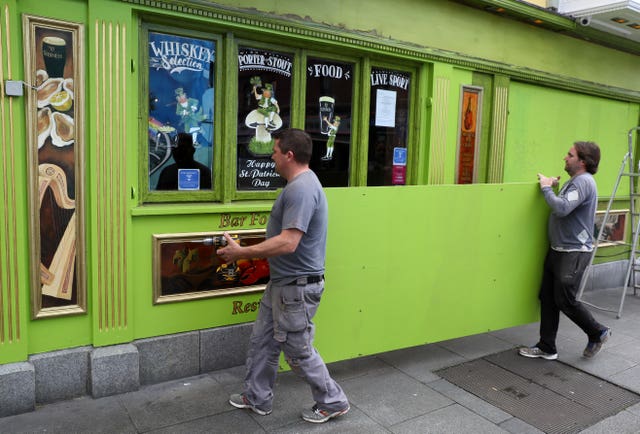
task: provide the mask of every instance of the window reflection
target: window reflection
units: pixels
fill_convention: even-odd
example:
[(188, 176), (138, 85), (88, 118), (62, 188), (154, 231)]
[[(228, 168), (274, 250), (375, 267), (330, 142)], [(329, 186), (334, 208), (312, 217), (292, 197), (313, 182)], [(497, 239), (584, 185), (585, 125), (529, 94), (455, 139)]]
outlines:
[(288, 54), (250, 48), (240, 48), (238, 57), (239, 71), (238, 83), (237, 156), (237, 190), (254, 191), (273, 190), (283, 186), (286, 182), (275, 171), (274, 162), (270, 159), (274, 142), (272, 136), (273, 132), (289, 126), (291, 105), (291, 79), (294, 59)]
[(311, 136), (313, 140), (313, 151), (310, 167), (314, 170), (324, 187), (340, 187), (349, 185), (349, 170), (351, 146), (351, 132), (353, 81), (353, 65), (324, 59), (309, 58), (307, 65), (306, 118), (305, 129)]
[(178, 133), (189, 134), (194, 148), (193, 157), (194, 161), (206, 167), (209, 171), (200, 170), (198, 182), (194, 185), (192, 176), (179, 178), (176, 171), (175, 178), (162, 184), (161, 189), (186, 189), (190, 190), (211, 189), (211, 171), (213, 167), (213, 140), (214, 98), (213, 76), (215, 60), (215, 43), (211, 41), (153, 32), (149, 32), (149, 116), (148, 131), (149, 151), (148, 155), (149, 171), (149, 190), (157, 190), (159, 177), (164, 169), (177, 163), (171, 154)]
[(408, 131), (410, 76), (404, 72), (372, 67), (371, 75), (370, 118), (367, 181), (367, 186), (406, 185), (406, 154)]

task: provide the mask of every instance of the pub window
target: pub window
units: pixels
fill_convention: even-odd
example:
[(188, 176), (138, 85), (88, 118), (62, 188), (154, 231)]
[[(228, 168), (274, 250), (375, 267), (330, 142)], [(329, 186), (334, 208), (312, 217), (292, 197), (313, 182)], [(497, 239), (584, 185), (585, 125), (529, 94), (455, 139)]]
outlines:
[(320, 58), (308, 58), (307, 63), (306, 96), (306, 109), (305, 130), (311, 135), (313, 142), (313, 151), (310, 166), (316, 174), (324, 187), (343, 187), (349, 185), (349, 172), (351, 153), (351, 131), (354, 65)]
[(275, 171), (275, 165), (271, 158), (274, 141), (272, 133), (290, 126), (290, 117), (291, 109), (293, 56), (286, 53), (240, 46), (238, 53), (238, 84), (237, 155), (236, 187), (238, 191), (257, 191), (274, 190), (284, 186), (285, 182)]
[(367, 186), (373, 186), (406, 185), (406, 173), (409, 113), (409, 97), (411, 89), (410, 75), (405, 72), (381, 68), (373, 67), (370, 74), (370, 120), (367, 167)]
[(215, 90), (214, 81), (216, 58), (216, 40), (152, 31), (147, 33), (147, 58), (148, 118), (146, 163), (148, 167), (144, 198), (152, 200), (182, 200), (187, 200), (192, 196), (184, 196), (185, 192), (207, 191), (210, 199), (213, 188), (214, 150)]
[[(324, 187), (403, 185), (407, 183), (407, 165), (410, 136), (408, 127), (411, 113), (412, 73), (404, 66), (389, 64), (372, 66), (368, 78), (358, 72), (368, 60), (364, 57), (332, 58), (283, 45), (277, 46), (246, 40), (239, 41), (233, 53), (221, 53), (223, 36), (201, 31), (165, 27), (158, 24), (146, 24), (141, 41), (142, 82), (140, 92), (144, 112), (140, 137), (141, 164), (140, 195), (142, 202), (223, 201), (249, 199), (273, 198), (286, 181), (278, 175), (271, 157), (276, 131), (291, 127), (301, 128), (311, 134), (313, 149), (310, 165)], [(185, 161), (178, 145), (178, 137), (192, 144)], [(370, 92), (368, 106), (362, 106), (361, 88)], [(370, 112), (368, 125), (359, 125), (366, 116), (360, 116), (366, 109)], [(220, 75), (236, 68), (237, 76)], [(234, 113), (230, 124), (223, 113)], [(222, 108), (221, 103), (230, 99), (230, 104)]]

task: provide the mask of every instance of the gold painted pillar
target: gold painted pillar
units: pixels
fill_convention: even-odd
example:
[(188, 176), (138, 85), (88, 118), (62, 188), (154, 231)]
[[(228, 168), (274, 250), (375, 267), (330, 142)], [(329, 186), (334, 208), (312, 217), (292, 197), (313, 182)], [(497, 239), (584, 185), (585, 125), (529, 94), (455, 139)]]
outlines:
[(94, 340), (96, 346), (128, 342), (133, 338), (130, 315), (131, 303), (127, 287), (127, 241), (129, 221), (128, 200), (131, 194), (129, 184), (136, 185), (127, 176), (128, 159), (135, 158), (136, 142), (129, 130), (135, 132), (138, 128), (129, 113), (130, 104), (138, 100), (137, 87), (131, 84), (133, 75), (129, 73), (133, 60), (128, 48), (130, 35), (126, 22), (101, 18), (106, 14), (91, 10), (88, 28), (90, 49), (88, 57), (89, 67), (89, 104), (90, 128), (88, 132), (90, 175), (92, 198), (91, 262), (93, 271), (91, 280)]
[(22, 80), (20, 66), (22, 55), (18, 44), (21, 31), (20, 18), (16, 12), (15, 1), (0, 2), (0, 156), (0, 202), (1, 206), (0, 217), (0, 364), (27, 360), (27, 345), (26, 322), (28, 318), (29, 283), (28, 278), (28, 240), (26, 236), (27, 216), (25, 207), (18, 204), (27, 204), (27, 186), (24, 181), (25, 177), (26, 140), (24, 132), (25, 96), (6, 96), (5, 91), (5, 80)]
[(488, 163), (487, 180), (488, 183), (502, 183), (504, 176), (504, 163), (506, 134), (508, 115), (508, 99), (510, 79), (506, 76), (496, 75), (494, 80), (492, 121), (490, 139), (489, 159)]
[(432, 95), (432, 100), (431, 137), (429, 149), (429, 161), (428, 184), (441, 184), (445, 183), (447, 144), (448, 137), (450, 101), (451, 75), (452, 68), (445, 65), (434, 65), (434, 75)]

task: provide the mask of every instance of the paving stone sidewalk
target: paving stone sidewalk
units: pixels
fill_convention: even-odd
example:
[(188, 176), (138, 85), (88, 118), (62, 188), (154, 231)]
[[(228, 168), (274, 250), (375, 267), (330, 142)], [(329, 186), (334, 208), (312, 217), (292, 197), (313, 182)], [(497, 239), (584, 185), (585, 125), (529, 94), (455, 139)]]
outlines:
[[(139, 391), (97, 399), (87, 397), (45, 405), (30, 413), (0, 418), (0, 433), (289, 433), (454, 433), (458, 434), (505, 433), (537, 433), (541, 431), (437, 376), (434, 371), (520, 346), (534, 344), (538, 334), (538, 322), (522, 326), (330, 364), (328, 369), (345, 390), (351, 402), (351, 411), (346, 415), (323, 424), (311, 424), (300, 420), (300, 412), (304, 406), (312, 404), (309, 391), (305, 383), (290, 372), (279, 375), (275, 390), (276, 397), (272, 415), (262, 417), (246, 410), (233, 409), (227, 402), (229, 394), (241, 390), (244, 371), (242, 366), (188, 378), (142, 387)], [(597, 319), (613, 328), (613, 335), (600, 354), (590, 361), (581, 357), (585, 342), (584, 334), (570, 321), (562, 317), (558, 340), (560, 361), (640, 394), (640, 297), (627, 295), (622, 318), (616, 320), (615, 313), (593, 310)], [(640, 433), (640, 403), (585, 429), (581, 433)], [(618, 308), (620, 289), (587, 293), (585, 298), (596, 305)]]

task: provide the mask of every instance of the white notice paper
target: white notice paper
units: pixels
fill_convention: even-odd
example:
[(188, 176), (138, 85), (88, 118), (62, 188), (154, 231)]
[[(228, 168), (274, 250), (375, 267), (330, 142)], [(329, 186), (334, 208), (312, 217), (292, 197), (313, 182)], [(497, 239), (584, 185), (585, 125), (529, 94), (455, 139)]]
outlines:
[(376, 96), (376, 103), (375, 126), (388, 127), (395, 127), (396, 101), (397, 97), (397, 93), (393, 91), (378, 89)]

